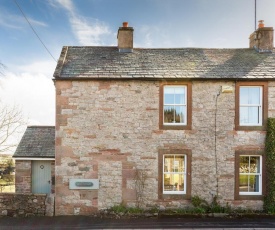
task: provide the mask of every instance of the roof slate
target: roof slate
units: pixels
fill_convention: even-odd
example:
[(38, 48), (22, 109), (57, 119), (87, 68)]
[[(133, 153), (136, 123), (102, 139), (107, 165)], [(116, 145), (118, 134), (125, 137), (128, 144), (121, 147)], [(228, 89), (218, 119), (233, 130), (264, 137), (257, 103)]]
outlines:
[(65, 46), (62, 50), (54, 75), (55, 79), (85, 78), (105, 79), (116, 78), (121, 79), (130, 78), (134, 79), (138, 78), (145, 79), (168, 79), (172, 78), (181, 79), (260, 79), (271, 79), (275, 78), (275, 49), (269, 53), (260, 53), (253, 49), (215, 49), (193, 48), (152, 49), (137, 49), (136, 47), (132, 53), (119, 53), (117, 47), (86, 47)]
[(29, 126), (26, 130), (13, 156), (14, 157), (35, 157), (39, 158), (50, 157), (55, 157), (55, 127), (53, 126)]

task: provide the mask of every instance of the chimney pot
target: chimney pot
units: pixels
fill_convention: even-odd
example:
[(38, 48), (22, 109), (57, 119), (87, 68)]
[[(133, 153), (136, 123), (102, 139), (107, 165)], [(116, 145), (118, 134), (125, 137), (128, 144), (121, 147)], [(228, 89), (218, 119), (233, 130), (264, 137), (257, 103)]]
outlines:
[(263, 28), (264, 26), (264, 20), (259, 20), (258, 23), (259, 21), (258, 28)]
[(123, 22), (123, 27), (128, 27), (128, 22)]

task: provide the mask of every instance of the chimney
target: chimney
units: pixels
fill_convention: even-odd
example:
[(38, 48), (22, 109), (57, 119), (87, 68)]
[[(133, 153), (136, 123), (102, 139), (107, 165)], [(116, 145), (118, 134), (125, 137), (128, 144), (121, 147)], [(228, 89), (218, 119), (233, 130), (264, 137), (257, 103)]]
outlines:
[(134, 31), (133, 27), (128, 27), (128, 22), (123, 22), (123, 27), (119, 27), (119, 28), (117, 36), (118, 42), (118, 46), (119, 52), (127, 52), (125, 53), (133, 52), (133, 31)]
[(263, 20), (259, 20), (258, 28), (255, 32), (251, 34), (249, 38), (250, 40), (250, 48), (254, 48), (256, 50), (261, 53), (266, 52), (272, 52), (273, 48), (273, 31), (274, 33), (273, 27), (265, 27), (263, 22), (264, 22)]

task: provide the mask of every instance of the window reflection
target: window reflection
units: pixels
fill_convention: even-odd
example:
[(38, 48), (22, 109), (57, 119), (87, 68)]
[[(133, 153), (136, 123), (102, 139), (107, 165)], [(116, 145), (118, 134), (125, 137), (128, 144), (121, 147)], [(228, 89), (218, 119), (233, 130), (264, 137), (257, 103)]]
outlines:
[(239, 189), (240, 193), (245, 193), (260, 192), (261, 182), (261, 157), (259, 156), (240, 156), (239, 173)]
[(165, 86), (164, 89), (164, 112), (163, 110), (164, 116), (164, 123), (168, 123), (171, 124), (175, 123), (178, 124), (182, 124), (186, 123), (186, 87), (184, 86)]

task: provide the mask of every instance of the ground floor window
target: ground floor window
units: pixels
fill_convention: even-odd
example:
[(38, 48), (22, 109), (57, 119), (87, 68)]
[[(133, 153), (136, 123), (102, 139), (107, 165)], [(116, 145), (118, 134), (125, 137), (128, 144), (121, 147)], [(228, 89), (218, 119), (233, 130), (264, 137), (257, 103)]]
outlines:
[(162, 199), (168, 198), (167, 199), (173, 198), (172, 199), (190, 198), (191, 192), (191, 150), (182, 149), (164, 149), (159, 151), (159, 198)]
[(261, 195), (262, 193), (262, 157), (260, 156), (250, 155), (252, 156), (241, 155), (240, 157), (239, 172), (239, 191), (240, 195)]
[(262, 196), (264, 192), (263, 188), (264, 180), (264, 170), (263, 172), (264, 165), (263, 156), (261, 152), (257, 151), (240, 151), (236, 153), (236, 161), (235, 165), (236, 173), (235, 183), (236, 185), (235, 192), (237, 198), (241, 198), (250, 199), (250, 196), (253, 200), (253, 196)]
[(186, 192), (186, 182), (185, 184), (186, 178), (186, 164), (187, 156), (185, 155), (177, 154), (173, 155), (169, 154), (165, 154), (164, 156), (163, 154), (163, 185), (164, 183), (163, 189), (163, 193), (166, 194), (185, 194)]

